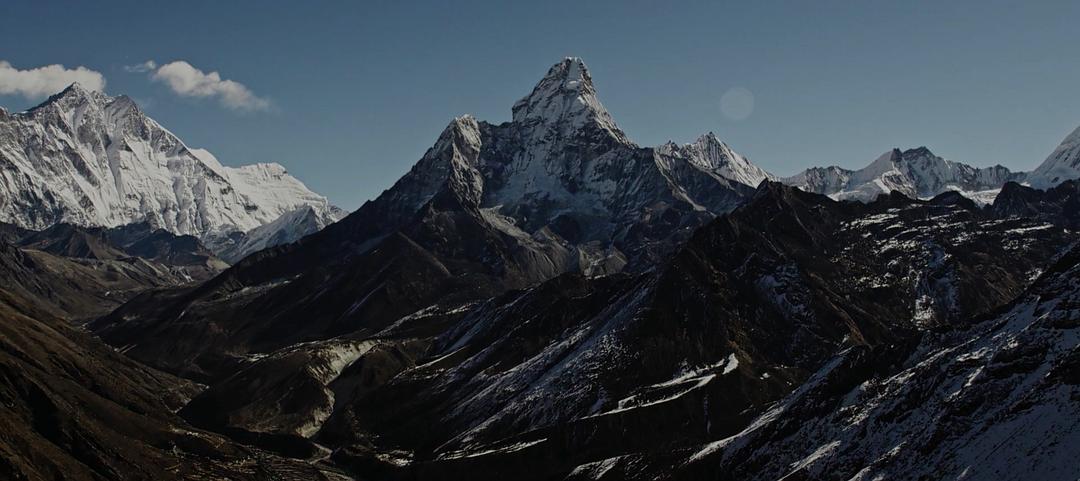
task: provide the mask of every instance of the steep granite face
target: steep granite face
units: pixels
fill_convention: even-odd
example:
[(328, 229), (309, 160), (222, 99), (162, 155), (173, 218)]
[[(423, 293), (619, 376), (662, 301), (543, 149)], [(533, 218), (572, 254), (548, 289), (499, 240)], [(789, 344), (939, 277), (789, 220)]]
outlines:
[(145, 221), (177, 234), (189, 234), (205, 239), (235, 231), (248, 231), (305, 205), (331, 216), (339, 215), (323, 196), (316, 195), (277, 164), (259, 164), (235, 168), (222, 166), (208, 151), (190, 148), (139, 109), (129, 97), (110, 97), (75, 84), (31, 110), (0, 117), (0, 221), (38, 230), (63, 222), (79, 225), (112, 227)]
[(807, 191), (827, 195), (837, 200), (871, 201), (879, 195), (897, 191), (909, 197), (928, 199), (947, 191), (957, 191), (980, 204), (990, 204), (1005, 182), (1022, 180), (1025, 174), (1011, 172), (1003, 166), (977, 168), (937, 156), (924, 147), (902, 151), (895, 149), (885, 153), (865, 168), (857, 170), (849, 170), (834, 166), (810, 168), (794, 176), (782, 180), (786, 183)]

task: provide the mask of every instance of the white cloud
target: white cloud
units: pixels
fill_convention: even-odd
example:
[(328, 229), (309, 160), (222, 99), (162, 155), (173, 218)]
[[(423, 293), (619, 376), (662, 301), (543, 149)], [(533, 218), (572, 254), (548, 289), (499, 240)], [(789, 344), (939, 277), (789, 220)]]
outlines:
[(102, 91), (105, 86), (105, 77), (100, 73), (82, 66), (70, 70), (59, 64), (50, 65), (24, 70), (19, 70), (6, 61), (0, 60), (0, 94), (13, 95), (20, 95), (27, 98), (38, 98), (58, 93), (71, 84), (76, 82), (85, 88), (91, 90)]
[(123, 69), (128, 72), (135, 73), (144, 73), (149, 72), (155, 70), (157, 66), (156, 62), (152, 60), (149, 60), (140, 64), (124, 66)]
[(204, 72), (194, 67), (186, 61), (175, 61), (159, 66), (151, 60), (134, 67), (147, 69), (144, 71), (152, 71), (151, 79), (164, 83), (174, 92), (179, 95), (189, 97), (212, 97), (217, 99), (225, 106), (231, 109), (249, 111), (261, 111), (268, 110), (271, 106), (269, 100), (257, 96), (247, 87), (241, 83), (226, 79), (222, 79), (218, 72)]

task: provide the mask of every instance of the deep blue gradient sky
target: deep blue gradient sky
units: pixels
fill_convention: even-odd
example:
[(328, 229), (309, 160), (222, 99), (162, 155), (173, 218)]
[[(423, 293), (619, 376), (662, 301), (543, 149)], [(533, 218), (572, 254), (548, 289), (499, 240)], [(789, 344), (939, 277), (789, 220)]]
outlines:
[[(590, 68), (602, 101), (629, 136), (641, 145), (689, 141), (710, 130), (758, 164), (780, 176), (813, 165), (863, 166), (889, 148), (927, 146), (944, 157), (981, 166), (999, 163), (1015, 169), (1031, 169), (1080, 123), (1080, 47), (1076, 46), (1080, 2), (907, 2), (453, 1), (333, 2), (259, 1), (154, 1), (70, 2), (10, 0), (0, 3), (0, 58), (22, 69), (57, 63), (92, 68), (106, 75), (108, 93), (132, 95), (149, 114), (193, 146), (208, 148), (228, 165), (274, 160), (338, 204), (351, 210), (388, 187), (418, 159), (452, 118), (467, 113), (494, 122), (509, 120), (511, 104), (529, 91), (550, 65), (567, 55), (581, 56)], [(236, 113), (210, 100), (177, 97), (163, 85), (122, 67), (151, 59), (162, 63), (178, 59), (240, 82), (274, 103), (270, 112)], [(738, 122), (721, 113), (720, 96), (735, 86), (749, 89), (756, 99), (753, 114)], [(0, 95), (0, 105), (19, 111), (42, 100)]]

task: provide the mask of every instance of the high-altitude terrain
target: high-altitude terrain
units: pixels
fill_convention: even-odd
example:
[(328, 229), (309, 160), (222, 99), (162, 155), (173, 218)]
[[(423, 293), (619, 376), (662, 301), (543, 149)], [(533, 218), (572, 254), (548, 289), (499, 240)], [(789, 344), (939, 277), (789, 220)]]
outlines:
[[(1002, 167), (976, 168), (937, 157), (925, 148), (891, 151), (863, 170), (811, 169), (787, 179), (767, 173), (709, 132), (691, 143), (642, 147), (627, 137), (600, 102), (592, 77), (581, 59), (568, 58), (554, 65), (499, 125), (464, 115), (453, 120), (411, 170), (386, 191), (335, 223), (330, 207), (306, 204), (223, 230), (178, 231), (160, 219), (82, 222), (62, 215), (41, 225), (0, 225), (0, 302), (0, 360), (8, 381), (0, 386), (4, 415), (19, 433), (0, 440), (0, 470), (28, 479), (233, 478), (244, 479), (846, 479), (1075, 479), (1080, 443), (1076, 318), (1079, 182), (1061, 166), (1017, 174)], [(1046, 163), (1067, 166), (1076, 152), (1068, 138)], [(110, 125), (73, 121), (86, 139)], [(183, 149), (192, 163), (206, 166), (206, 156)], [(107, 106), (119, 100), (84, 92)], [(72, 89), (48, 102), (62, 104)]]
[[(324, 197), (312, 192), (277, 164), (256, 164), (236, 168), (223, 166), (210, 152), (190, 147), (147, 115), (127, 96), (110, 97), (74, 84), (28, 111), (10, 114), (0, 109), (0, 221), (39, 231), (58, 223), (110, 228), (143, 222), (179, 235), (193, 235), (216, 248), (231, 249), (230, 260), (236, 260), (245, 233), (300, 212), (312, 212), (320, 228), (342, 216)], [(316, 230), (312, 228), (291, 235), (290, 241)]]

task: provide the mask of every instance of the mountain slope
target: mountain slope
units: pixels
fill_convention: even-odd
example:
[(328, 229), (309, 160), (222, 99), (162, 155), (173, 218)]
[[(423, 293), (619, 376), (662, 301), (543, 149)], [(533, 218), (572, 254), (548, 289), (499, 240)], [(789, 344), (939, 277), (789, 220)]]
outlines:
[(1033, 171), (1026, 177), (1025, 182), (1034, 188), (1045, 190), (1053, 187), (1067, 180), (1074, 180), (1080, 178), (1080, 126), (1064, 139), (1054, 151)]
[(128, 256), (106, 259), (66, 257), (32, 249), (22, 249), (6, 242), (0, 242), (0, 277), (5, 289), (52, 316), (72, 320), (85, 319), (104, 314), (147, 289), (174, 287), (191, 283), (193, 275), (206, 270), (171, 266), (137, 257)]
[[(269, 479), (341, 479), (338, 475), (302, 461), (285, 459), (236, 444), (220, 435), (194, 430), (174, 413), (201, 389), (193, 383), (142, 366), (56, 316), (78, 314), (83, 293), (95, 285), (81, 276), (49, 268), (56, 266), (33, 253), (25, 253), (6, 243), (0, 243), (0, 423), (4, 426), (0, 441), (0, 478), (33, 481), (60, 480), (157, 479)], [(108, 303), (88, 304), (99, 307)]]
[(218, 255), (227, 262), (234, 263), (255, 252), (275, 246), (288, 244), (321, 230), (339, 218), (331, 212), (322, 212), (310, 206), (306, 205), (292, 211), (284, 213), (277, 219), (246, 232), (215, 240), (213, 244)]
[(37, 231), (62, 222), (85, 226), (114, 227), (144, 221), (178, 234), (190, 234), (201, 238), (254, 229), (304, 205), (329, 214), (334, 210), (324, 198), (312, 192), (277, 164), (261, 164), (235, 168), (223, 166), (205, 150), (192, 149), (141, 111), (129, 97), (109, 97), (74, 84), (33, 109), (0, 117), (0, 220)]
[(689, 446), (738, 432), (770, 402), (788, 394), (841, 347), (901, 344), (922, 331), (961, 324), (968, 315), (986, 312), (1010, 300), (1076, 236), (1047, 224), (1019, 219), (1002, 222), (955, 196), (919, 202), (896, 195), (865, 205), (839, 202), (768, 182), (747, 205), (703, 228), (670, 260), (652, 272), (588, 277), (569, 273), (536, 286), (475, 303), (434, 306), (398, 320), (378, 331), (357, 331), (333, 340), (308, 342), (247, 359), (190, 404), (182, 414), (200, 426), (223, 431), (275, 432), (310, 438), (337, 449), (333, 459), (363, 475), (409, 479), (546, 479), (570, 472), (576, 465), (617, 455)]
[[(454, 119), (415, 166), (391, 188), (344, 219), (296, 243), (254, 254), (198, 289), (155, 294), (136, 301), (94, 325), (110, 344), (139, 344), (129, 353), (165, 369), (183, 369), (195, 376), (209, 375), (217, 365), (245, 352), (276, 349), (297, 342), (356, 332), (374, 332), (407, 315), (434, 304), (490, 297), (510, 289), (524, 288), (566, 272), (580, 271), (595, 275), (623, 270), (645, 270), (671, 252), (699, 226), (742, 203), (754, 189), (725, 175), (752, 181), (768, 176), (710, 135), (687, 147), (642, 148), (629, 141), (599, 103), (589, 73), (580, 59), (568, 58), (553, 66), (528, 96), (515, 104), (512, 121), (496, 126), (467, 116)], [(196, 344), (175, 346), (163, 357), (159, 344), (195, 337)], [(200, 328), (213, 333), (212, 339), (177, 332)], [(198, 326), (181, 319), (186, 315), (201, 320)]]
[(1019, 217), (1040, 219), (1070, 229), (1080, 228), (1080, 180), (1075, 179), (1065, 181), (1058, 185), (1044, 190), (1040, 190), (1015, 183), (1007, 183), (989, 209), (1000, 217)]
[(849, 170), (834, 166), (810, 168), (794, 176), (783, 179), (784, 183), (795, 186), (807, 191), (827, 195), (837, 200), (851, 199), (866, 202), (874, 199), (879, 195), (897, 191), (909, 197), (928, 199), (947, 191), (957, 191), (981, 204), (989, 204), (1007, 181), (1018, 181), (1024, 178), (1024, 174), (1010, 172), (1007, 168), (1000, 166), (977, 168), (936, 156), (924, 147), (902, 151), (895, 149), (887, 152), (863, 169)]
[(679, 479), (699, 479), (706, 475), (721, 479), (773, 480), (778, 479), (934, 479), (1069, 480), (1076, 478), (1076, 456), (1080, 454), (1080, 389), (1078, 345), (1080, 331), (1075, 308), (1080, 298), (1080, 252), (1073, 248), (1016, 301), (964, 329), (924, 335), (918, 345), (906, 350), (849, 349), (835, 357), (805, 385), (757, 419), (745, 431), (674, 458), (675, 462), (660, 460), (652, 470), (643, 470), (641, 461), (613, 460), (607, 475), (581, 479), (652, 479), (658, 473), (680, 472)]

